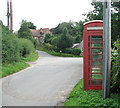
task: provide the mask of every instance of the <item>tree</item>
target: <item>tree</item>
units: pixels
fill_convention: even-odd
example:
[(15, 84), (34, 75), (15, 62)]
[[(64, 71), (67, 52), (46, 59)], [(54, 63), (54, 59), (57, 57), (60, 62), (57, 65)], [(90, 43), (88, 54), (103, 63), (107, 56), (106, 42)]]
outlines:
[(45, 35), (44, 42), (46, 43), (50, 43), (51, 45), (51, 41), (53, 36), (50, 35), (50, 33), (48, 33)]
[(113, 48), (113, 44), (116, 40), (117, 41), (118, 38), (120, 38), (120, 1), (118, 2), (113, 2), (112, 4), (112, 8), (115, 10), (112, 10), (111, 21), (111, 28), (112, 42), (112, 46)]
[(73, 43), (73, 41), (72, 36), (71, 38), (66, 27), (64, 27), (61, 35), (58, 40), (57, 44), (57, 48), (58, 48), (63, 51), (67, 48), (68, 48), (72, 47)]
[(80, 43), (82, 41), (81, 36), (78, 35), (75, 39), (75, 42), (73, 43)]
[(70, 21), (69, 22), (65, 22), (61, 23), (56, 27), (51, 29), (52, 33), (55, 34), (61, 34), (64, 27), (66, 27), (68, 30), (70, 34), (74, 34), (72, 32), (74, 31), (72, 30), (74, 26), (74, 22)]
[(103, 7), (102, 2), (92, 2), (91, 5), (94, 6), (94, 10), (89, 12), (87, 16), (88, 19), (91, 20), (103, 20)]
[(77, 23), (75, 27), (74, 27), (76, 31), (75, 35), (76, 33), (75, 43), (80, 43), (82, 41), (83, 37), (83, 31), (84, 27), (83, 24), (84, 22), (83, 21), (79, 21), (79, 23)]
[(57, 36), (53, 38), (51, 42), (52, 45), (56, 47), (57, 46), (58, 38)]
[(18, 31), (18, 37), (20, 38), (24, 38), (32, 40), (32, 35), (30, 30), (28, 26), (28, 23), (26, 21), (22, 20), (21, 26), (19, 30)]
[[(119, 37), (120, 39), (120, 1), (118, 2), (112, 2), (111, 8), (112, 8), (111, 23), (111, 36), (112, 46), (113, 48), (113, 44)], [(87, 16), (87, 19), (90, 20), (103, 20), (103, 7), (102, 2), (92, 2), (91, 5), (94, 6), (94, 10), (89, 12)]]
[(29, 29), (36, 29), (36, 26), (31, 22), (27, 22), (27, 20), (22, 20), (21, 26), (22, 24), (26, 24), (27, 25)]

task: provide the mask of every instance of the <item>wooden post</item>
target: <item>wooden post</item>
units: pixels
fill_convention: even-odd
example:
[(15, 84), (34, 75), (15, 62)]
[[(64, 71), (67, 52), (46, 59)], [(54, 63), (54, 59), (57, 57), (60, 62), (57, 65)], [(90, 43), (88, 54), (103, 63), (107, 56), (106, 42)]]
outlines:
[(104, 32), (103, 30), (104, 38), (104, 49), (103, 53), (104, 51), (104, 57), (103, 55), (104, 63), (103, 61), (104, 66), (103, 71), (103, 98), (105, 99), (110, 96), (110, 76), (111, 62), (111, 58), (110, 60), (111, 56), (111, 9), (110, 11), (111, 4), (111, 0), (105, 0), (104, 5), (104, 10), (103, 14), (104, 13), (103, 17), (104, 23)]

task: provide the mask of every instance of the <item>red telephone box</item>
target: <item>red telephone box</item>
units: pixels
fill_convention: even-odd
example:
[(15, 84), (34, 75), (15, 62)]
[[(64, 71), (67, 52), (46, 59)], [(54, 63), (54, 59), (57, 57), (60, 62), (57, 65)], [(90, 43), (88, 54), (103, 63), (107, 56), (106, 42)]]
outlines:
[(99, 20), (93, 20), (95, 21), (91, 21), (84, 24), (83, 42), (83, 53), (84, 59), (83, 57), (84, 63), (84, 90), (95, 89), (93, 90), (102, 89), (102, 78), (103, 62), (103, 21)]

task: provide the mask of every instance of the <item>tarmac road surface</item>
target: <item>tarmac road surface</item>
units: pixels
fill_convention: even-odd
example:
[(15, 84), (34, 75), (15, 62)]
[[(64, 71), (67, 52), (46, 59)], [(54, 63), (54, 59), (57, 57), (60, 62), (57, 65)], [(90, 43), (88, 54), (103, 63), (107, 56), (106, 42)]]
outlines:
[(67, 96), (73, 88), (79, 81), (83, 76), (82, 71), (83, 73), (83, 58), (62, 57), (58, 57), (52, 56), (42, 51), (38, 51), (39, 57), (39, 58), (37, 61), (33, 62), (29, 62), (29, 63), (31, 66), (21, 71), (14, 74), (1, 79), (0, 80), (2, 80), (2, 102), (3, 106), (56, 106), (58, 103), (63, 102), (66, 100)]

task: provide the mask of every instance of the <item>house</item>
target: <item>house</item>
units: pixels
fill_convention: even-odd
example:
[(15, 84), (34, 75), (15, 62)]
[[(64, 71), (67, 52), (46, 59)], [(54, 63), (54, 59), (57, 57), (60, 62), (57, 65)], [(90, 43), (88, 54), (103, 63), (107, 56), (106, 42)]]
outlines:
[(44, 41), (45, 35), (49, 33), (50, 34), (52, 35), (52, 32), (50, 32), (49, 28), (42, 28), (44, 29), (41, 28), (37, 30), (31, 29), (30, 29), (34, 39), (38, 39), (38, 43), (43, 43)]

